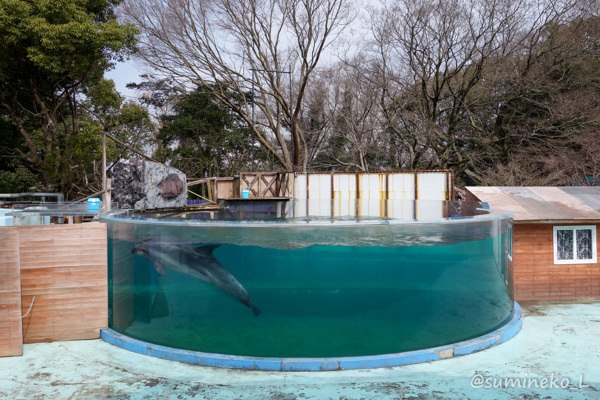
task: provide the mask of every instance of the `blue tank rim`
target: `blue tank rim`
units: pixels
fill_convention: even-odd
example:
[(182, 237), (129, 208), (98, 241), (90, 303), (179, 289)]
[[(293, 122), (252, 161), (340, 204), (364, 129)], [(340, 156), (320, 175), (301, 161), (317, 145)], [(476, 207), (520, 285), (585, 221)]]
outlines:
[(472, 339), (448, 345), (425, 349), (399, 353), (368, 356), (320, 358), (275, 358), (240, 356), (198, 352), (179, 349), (153, 344), (132, 338), (110, 329), (101, 329), (101, 338), (108, 343), (129, 351), (162, 359), (203, 366), (242, 369), (270, 371), (324, 371), (366, 369), (403, 366), (434, 361), (471, 354), (501, 344), (514, 337), (522, 328), (523, 312), (518, 303), (514, 302), (513, 312), (501, 327), (485, 335)]

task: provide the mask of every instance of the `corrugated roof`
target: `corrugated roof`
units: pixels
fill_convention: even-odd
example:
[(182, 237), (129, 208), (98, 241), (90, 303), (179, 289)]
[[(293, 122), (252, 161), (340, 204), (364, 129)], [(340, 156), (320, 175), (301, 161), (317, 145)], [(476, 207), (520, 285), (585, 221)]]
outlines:
[(515, 221), (564, 221), (591, 220), (600, 220), (600, 187), (467, 187), (467, 190), (480, 200), (489, 204), (492, 209), (513, 211)]

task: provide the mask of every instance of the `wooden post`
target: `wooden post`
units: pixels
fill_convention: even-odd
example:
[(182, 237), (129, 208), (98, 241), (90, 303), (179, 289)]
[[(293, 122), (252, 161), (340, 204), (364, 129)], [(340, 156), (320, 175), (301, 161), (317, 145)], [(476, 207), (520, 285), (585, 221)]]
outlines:
[(112, 180), (107, 178), (106, 183), (106, 190), (103, 194), (103, 201), (104, 211), (106, 212), (111, 210), (112, 206), (111, 202)]
[(106, 169), (106, 133), (103, 133), (102, 140), (102, 189), (103, 193), (102, 195), (104, 211), (106, 211), (110, 210), (106, 208), (107, 200), (107, 181), (106, 183), (107, 178)]
[(207, 196), (206, 198), (210, 201), (214, 201), (214, 191), (212, 186), (212, 182), (211, 180), (207, 180), (206, 184), (207, 186)]

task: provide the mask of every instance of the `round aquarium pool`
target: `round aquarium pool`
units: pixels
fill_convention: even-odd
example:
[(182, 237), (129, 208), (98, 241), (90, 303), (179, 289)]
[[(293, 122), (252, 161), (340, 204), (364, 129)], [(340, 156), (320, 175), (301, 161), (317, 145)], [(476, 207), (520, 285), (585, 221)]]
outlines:
[(480, 203), (410, 202), (413, 209), (435, 208), (435, 217), (402, 219), (358, 216), (343, 217), (299, 216), (295, 202), (231, 202), (211, 211), (170, 210), (159, 212), (121, 211), (102, 216), (108, 227), (109, 329), (102, 332), (103, 339), (134, 351), (197, 364), (240, 368), (310, 370), (379, 367), (433, 360), (480, 350), (512, 337), (520, 328), (520, 310), (512, 296), (512, 220), (510, 214), (488, 211)]

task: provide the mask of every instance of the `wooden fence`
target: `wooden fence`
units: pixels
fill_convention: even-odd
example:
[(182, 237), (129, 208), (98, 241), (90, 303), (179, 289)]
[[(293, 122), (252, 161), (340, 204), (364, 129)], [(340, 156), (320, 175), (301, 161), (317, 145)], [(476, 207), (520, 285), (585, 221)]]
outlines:
[(249, 198), (270, 199), (288, 199), (292, 197), (293, 174), (284, 172), (274, 172), (270, 173), (260, 172), (247, 172), (245, 173), (240, 173), (239, 179), (240, 193), (244, 190), (249, 190)]
[(242, 190), (249, 190), (249, 199), (289, 199), (292, 197), (293, 183), (294, 181), (293, 174), (284, 172), (242, 172), (239, 176), (233, 177), (219, 177), (196, 179), (191, 179), (188, 183), (188, 187), (194, 187), (190, 191), (199, 197), (214, 202), (226, 199), (237, 199), (242, 198)]

